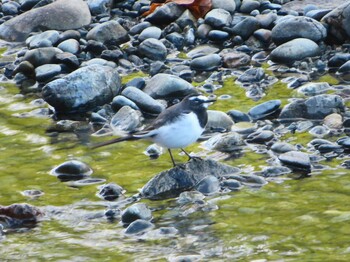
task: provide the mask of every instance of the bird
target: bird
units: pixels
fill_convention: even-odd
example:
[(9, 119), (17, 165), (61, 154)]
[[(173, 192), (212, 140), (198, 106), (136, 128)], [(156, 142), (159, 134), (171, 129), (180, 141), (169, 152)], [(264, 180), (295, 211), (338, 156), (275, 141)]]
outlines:
[(188, 95), (180, 102), (169, 107), (159, 114), (151, 124), (143, 130), (129, 134), (123, 137), (117, 138), (96, 144), (91, 148), (97, 148), (108, 145), (125, 141), (139, 140), (143, 139), (151, 141), (162, 147), (167, 148), (174, 168), (176, 165), (172, 154), (171, 149), (181, 149), (190, 159), (192, 158), (184, 149), (184, 148), (197, 141), (203, 132), (208, 121), (207, 109), (210, 104), (216, 101), (215, 99), (210, 99), (203, 95), (197, 93)]

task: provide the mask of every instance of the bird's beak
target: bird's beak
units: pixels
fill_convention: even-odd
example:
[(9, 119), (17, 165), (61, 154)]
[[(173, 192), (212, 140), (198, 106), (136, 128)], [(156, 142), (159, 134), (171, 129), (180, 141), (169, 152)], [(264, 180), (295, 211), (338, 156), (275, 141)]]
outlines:
[(209, 105), (210, 105), (217, 100), (213, 99), (209, 99), (207, 100), (203, 100), (202, 103), (206, 109), (207, 107), (208, 109)]

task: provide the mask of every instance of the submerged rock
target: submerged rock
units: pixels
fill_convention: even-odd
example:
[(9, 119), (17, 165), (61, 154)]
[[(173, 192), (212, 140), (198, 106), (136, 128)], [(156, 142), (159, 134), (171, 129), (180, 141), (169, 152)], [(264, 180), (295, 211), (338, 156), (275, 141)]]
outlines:
[(126, 209), (124, 210), (122, 214), (121, 219), (124, 224), (129, 224), (139, 219), (146, 220), (148, 221), (152, 219), (152, 213), (150, 209), (143, 203), (137, 203), (130, 206)]
[(43, 215), (43, 212), (38, 208), (34, 206), (24, 203), (20, 204), (13, 204), (9, 206), (0, 206), (0, 225), (1, 225), (5, 228), (12, 228), (17, 227), (30, 226), (36, 223), (39, 217)]
[(161, 172), (151, 179), (141, 190), (141, 196), (150, 199), (164, 199), (178, 196), (180, 193), (194, 188), (201, 180), (208, 176), (214, 176), (218, 178), (224, 175), (238, 173), (240, 169), (220, 163), (213, 160), (206, 160), (194, 158), (182, 166), (177, 166), (171, 169)]
[(305, 153), (297, 151), (290, 151), (282, 154), (278, 157), (281, 162), (287, 166), (294, 170), (298, 170), (310, 172), (311, 170), (311, 163), (309, 155)]
[(51, 175), (57, 176), (60, 180), (65, 181), (78, 180), (86, 177), (92, 175), (93, 171), (86, 163), (76, 160), (71, 160), (63, 163), (51, 170)]

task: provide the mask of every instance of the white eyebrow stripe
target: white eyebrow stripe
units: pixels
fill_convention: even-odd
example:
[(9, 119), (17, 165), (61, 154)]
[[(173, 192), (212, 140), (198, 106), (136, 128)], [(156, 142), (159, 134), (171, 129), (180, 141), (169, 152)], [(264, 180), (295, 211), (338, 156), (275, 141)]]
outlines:
[(202, 95), (197, 96), (191, 97), (188, 99), (192, 101), (194, 100), (198, 100), (207, 101), (208, 99), (208, 98)]

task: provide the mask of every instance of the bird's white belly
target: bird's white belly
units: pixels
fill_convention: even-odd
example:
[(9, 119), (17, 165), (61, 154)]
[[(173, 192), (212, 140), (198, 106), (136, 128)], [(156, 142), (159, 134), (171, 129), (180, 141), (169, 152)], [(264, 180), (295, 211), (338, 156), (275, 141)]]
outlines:
[(151, 140), (163, 147), (170, 148), (183, 148), (197, 141), (197, 140), (205, 129), (200, 126), (196, 114), (192, 112), (188, 114), (185, 114), (174, 123), (162, 127), (157, 130), (156, 134)]

